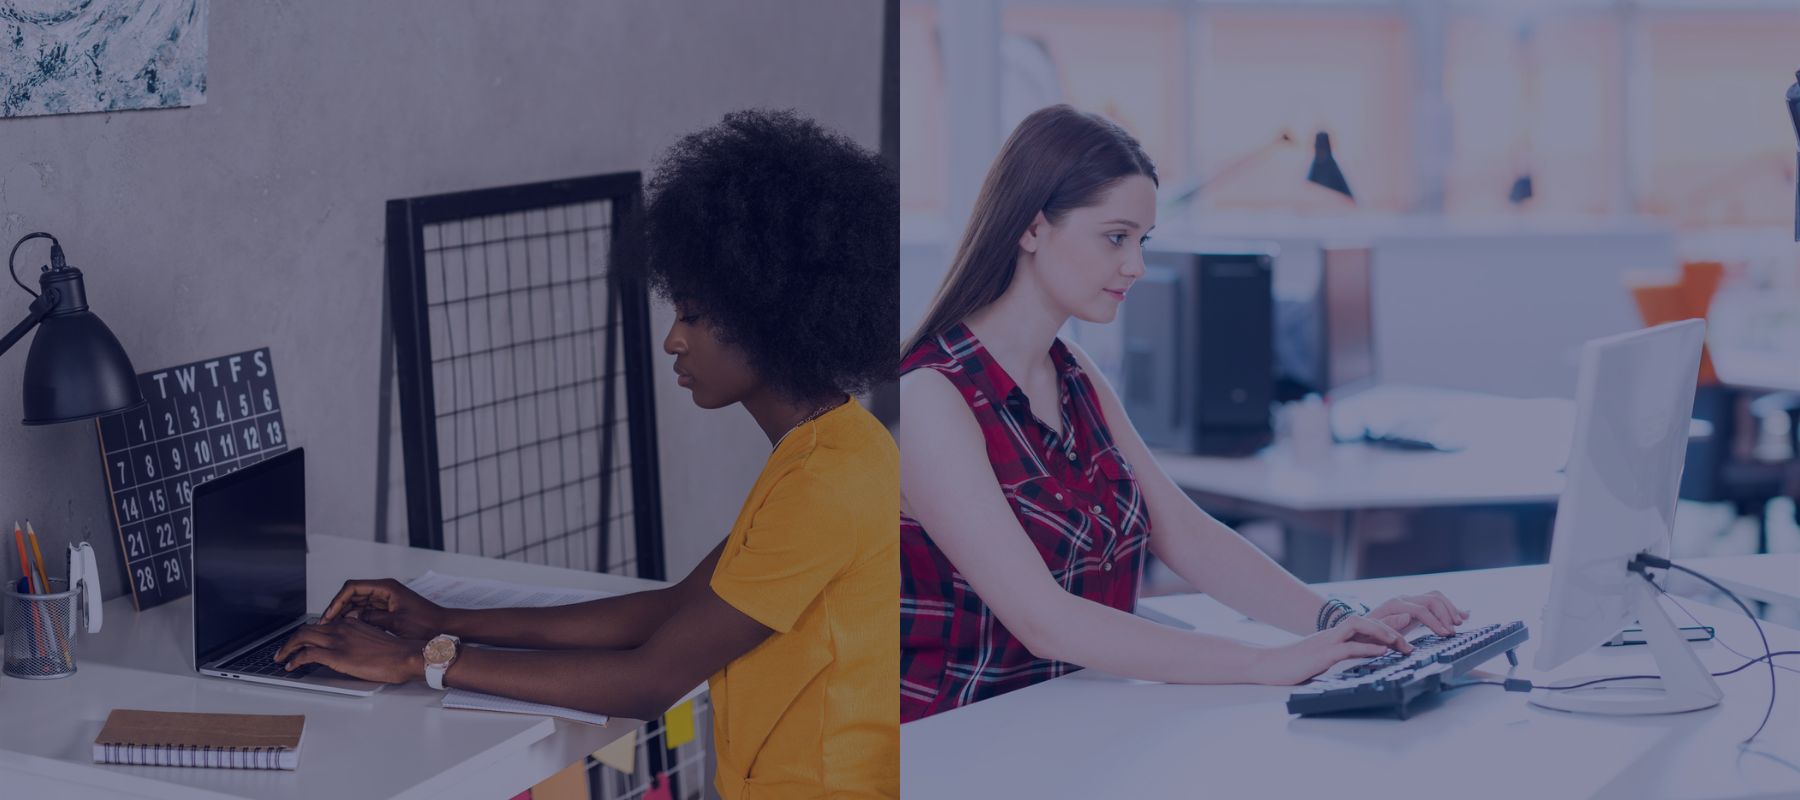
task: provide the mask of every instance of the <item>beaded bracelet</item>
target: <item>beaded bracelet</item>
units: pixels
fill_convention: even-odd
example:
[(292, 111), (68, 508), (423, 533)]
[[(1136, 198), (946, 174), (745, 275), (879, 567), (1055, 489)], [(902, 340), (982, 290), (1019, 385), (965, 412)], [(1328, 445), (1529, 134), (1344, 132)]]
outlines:
[(1323, 631), (1334, 627), (1343, 621), (1347, 617), (1361, 613), (1366, 614), (1369, 610), (1367, 606), (1363, 604), (1360, 612), (1343, 600), (1336, 598), (1330, 598), (1320, 609), (1315, 622), (1317, 631)]
[(1316, 631), (1324, 631), (1336, 625), (1344, 616), (1351, 612), (1351, 607), (1342, 600), (1335, 598), (1330, 598), (1320, 608), (1315, 621)]

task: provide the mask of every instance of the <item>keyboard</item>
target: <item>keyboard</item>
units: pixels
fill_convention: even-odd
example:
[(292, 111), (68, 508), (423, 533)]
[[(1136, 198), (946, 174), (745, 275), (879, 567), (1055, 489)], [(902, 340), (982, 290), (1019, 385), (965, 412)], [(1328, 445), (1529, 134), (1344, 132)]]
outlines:
[(305, 676), (316, 670), (317, 664), (307, 664), (290, 671), (286, 669), (284, 664), (274, 660), (274, 654), (286, 642), (286, 637), (276, 637), (252, 650), (246, 652), (220, 666), (220, 670), (248, 674), (284, 677), (297, 679)]
[(1514, 649), (1528, 639), (1528, 630), (1522, 621), (1489, 625), (1443, 637), (1428, 635), (1412, 641), (1415, 650), (1404, 655), (1394, 651), (1318, 678), (1293, 691), (1286, 702), (1289, 714), (1312, 715), (1357, 711), (1389, 710), (1404, 720), (1408, 715), (1408, 708), (1417, 698), (1453, 687), (1456, 680), (1493, 657), (1505, 654), (1512, 665), (1518, 665)]

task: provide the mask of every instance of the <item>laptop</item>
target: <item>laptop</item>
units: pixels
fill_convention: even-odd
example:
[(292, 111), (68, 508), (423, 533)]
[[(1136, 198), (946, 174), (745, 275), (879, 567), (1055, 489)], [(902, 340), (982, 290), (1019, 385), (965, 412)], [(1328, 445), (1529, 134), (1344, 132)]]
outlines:
[(296, 448), (198, 485), (194, 490), (193, 595), (194, 662), (201, 674), (259, 683), (358, 696), (371, 695), (384, 685), (353, 678), (315, 664), (288, 671), (272, 656), (298, 626), (318, 619), (306, 611), (307, 594), (304, 449)]

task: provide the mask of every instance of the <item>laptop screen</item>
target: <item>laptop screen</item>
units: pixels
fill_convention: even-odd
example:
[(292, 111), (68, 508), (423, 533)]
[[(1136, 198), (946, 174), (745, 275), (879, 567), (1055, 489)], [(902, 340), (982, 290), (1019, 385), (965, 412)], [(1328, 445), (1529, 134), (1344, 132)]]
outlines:
[(305, 472), (303, 449), (294, 449), (199, 485), (194, 492), (193, 595), (196, 666), (202, 665), (300, 618), (306, 611)]

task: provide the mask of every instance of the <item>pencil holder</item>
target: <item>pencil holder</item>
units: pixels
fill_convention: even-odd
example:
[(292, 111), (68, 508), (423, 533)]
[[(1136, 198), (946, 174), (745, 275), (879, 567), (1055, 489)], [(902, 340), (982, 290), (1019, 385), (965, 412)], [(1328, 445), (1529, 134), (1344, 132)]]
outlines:
[(31, 679), (52, 679), (70, 676), (77, 670), (74, 655), (79, 587), (69, 588), (66, 580), (51, 579), (51, 594), (22, 594), (9, 588), (0, 594), (0, 624), (4, 625), (4, 658), (2, 671), (9, 676)]

